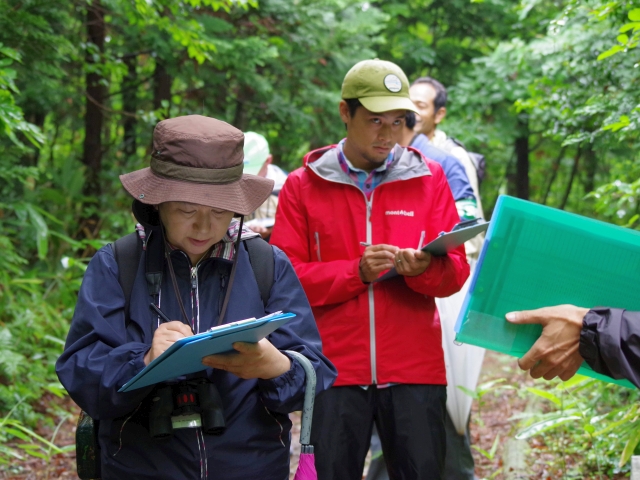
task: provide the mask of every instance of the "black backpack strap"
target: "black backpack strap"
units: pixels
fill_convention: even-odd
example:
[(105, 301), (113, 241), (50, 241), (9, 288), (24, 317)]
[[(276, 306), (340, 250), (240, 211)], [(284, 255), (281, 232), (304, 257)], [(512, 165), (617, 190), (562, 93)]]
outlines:
[(252, 269), (257, 282), (262, 300), (266, 308), (274, 281), (274, 274), (275, 256), (271, 245), (258, 236), (244, 241), (243, 241), (247, 250)]
[(129, 319), (129, 311), (131, 295), (137, 272), (141, 254), (142, 247), (137, 231), (120, 238), (111, 244), (116, 262), (118, 265), (118, 279), (125, 296), (125, 318), (127, 324)]

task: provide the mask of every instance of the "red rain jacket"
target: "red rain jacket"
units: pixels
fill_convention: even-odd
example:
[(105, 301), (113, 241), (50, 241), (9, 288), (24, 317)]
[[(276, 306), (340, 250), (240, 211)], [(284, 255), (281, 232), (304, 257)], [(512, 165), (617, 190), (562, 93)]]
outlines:
[(383, 180), (374, 190), (368, 202), (364, 194), (340, 168), (335, 145), (308, 153), (304, 160), (304, 166), (291, 173), (279, 196), (279, 205), (271, 242), (284, 250), (289, 257), (308, 297), (322, 338), (324, 354), (338, 367), (338, 377), (334, 386), (396, 383), (413, 384), (446, 384), (440, 325), (433, 297), (446, 297), (458, 291), (470, 273), (463, 246), (444, 257), (434, 257), (424, 273), (415, 277), (400, 277), (364, 285), (359, 276), (359, 263), (364, 249), (360, 242), (393, 244), (401, 248), (421, 248), (444, 231), (450, 231), (459, 219), (447, 180), (439, 164), (423, 157), (417, 150), (395, 146), (393, 159)]

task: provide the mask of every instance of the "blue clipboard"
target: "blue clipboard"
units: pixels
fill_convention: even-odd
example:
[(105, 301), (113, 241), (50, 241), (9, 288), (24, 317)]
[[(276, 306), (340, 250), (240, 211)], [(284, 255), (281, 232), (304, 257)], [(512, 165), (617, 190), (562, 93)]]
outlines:
[(232, 344), (236, 342), (243, 342), (256, 343), (289, 321), (296, 314), (279, 312), (257, 319), (253, 318), (222, 325), (213, 328), (206, 332), (180, 339), (154, 360), (118, 390), (120, 392), (126, 392), (176, 378), (177, 377), (205, 370), (207, 368), (201, 362), (202, 358), (209, 355), (233, 351)]
[[(473, 219), (467, 221), (458, 223), (450, 232), (446, 233), (442, 232), (438, 237), (422, 248), (422, 251), (428, 252), (435, 256), (445, 256), (449, 252), (453, 250), (479, 234), (484, 232), (488, 229), (490, 222), (483, 221), (482, 219)], [(393, 268), (376, 280), (376, 282), (386, 280), (398, 276), (395, 268)]]

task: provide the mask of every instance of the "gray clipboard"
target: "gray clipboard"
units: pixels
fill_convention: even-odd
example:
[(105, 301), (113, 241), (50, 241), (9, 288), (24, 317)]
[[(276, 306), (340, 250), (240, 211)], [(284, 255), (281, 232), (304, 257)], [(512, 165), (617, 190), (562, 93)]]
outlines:
[(170, 347), (120, 388), (118, 392), (126, 392), (207, 369), (200, 361), (205, 356), (233, 351), (232, 344), (236, 342), (246, 342), (255, 343), (262, 339), (293, 318), (296, 314), (279, 312), (257, 319), (249, 319), (222, 325), (205, 332), (178, 340)]
[(423, 251), (428, 252), (435, 256), (443, 256), (463, 244), (477, 235), (484, 232), (488, 229), (489, 222), (482, 222), (466, 227), (458, 228), (454, 227), (453, 231), (446, 233), (442, 233), (435, 239), (424, 247), (422, 249)]
[[(428, 252), (435, 256), (445, 256), (449, 252), (460, 246), (477, 235), (484, 232), (488, 229), (489, 223), (475, 218), (474, 220), (460, 223), (453, 228), (451, 232), (446, 233), (442, 232), (438, 237), (422, 248), (422, 251)], [(398, 276), (395, 268), (393, 268), (375, 281), (377, 282), (389, 279)]]

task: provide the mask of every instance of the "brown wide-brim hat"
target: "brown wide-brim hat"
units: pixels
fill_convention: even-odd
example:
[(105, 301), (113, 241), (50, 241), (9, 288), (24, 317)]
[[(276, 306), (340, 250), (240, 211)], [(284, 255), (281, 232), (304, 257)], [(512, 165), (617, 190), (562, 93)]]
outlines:
[(153, 149), (150, 167), (122, 175), (120, 179), (125, 189), (134, 199), (146, 204), (156, 205), (172, 201), (187, 202), (233, 212), (242, 215), (249, 215), (259, 207), (272, 193), (274, 182), (268, 179), (243, 173), (243, 152), (244, 136), (242, 132), (229, 124), (216, 119), (198, 115), (190, 115), (164, 120), (156, 125), (153, 136)]

